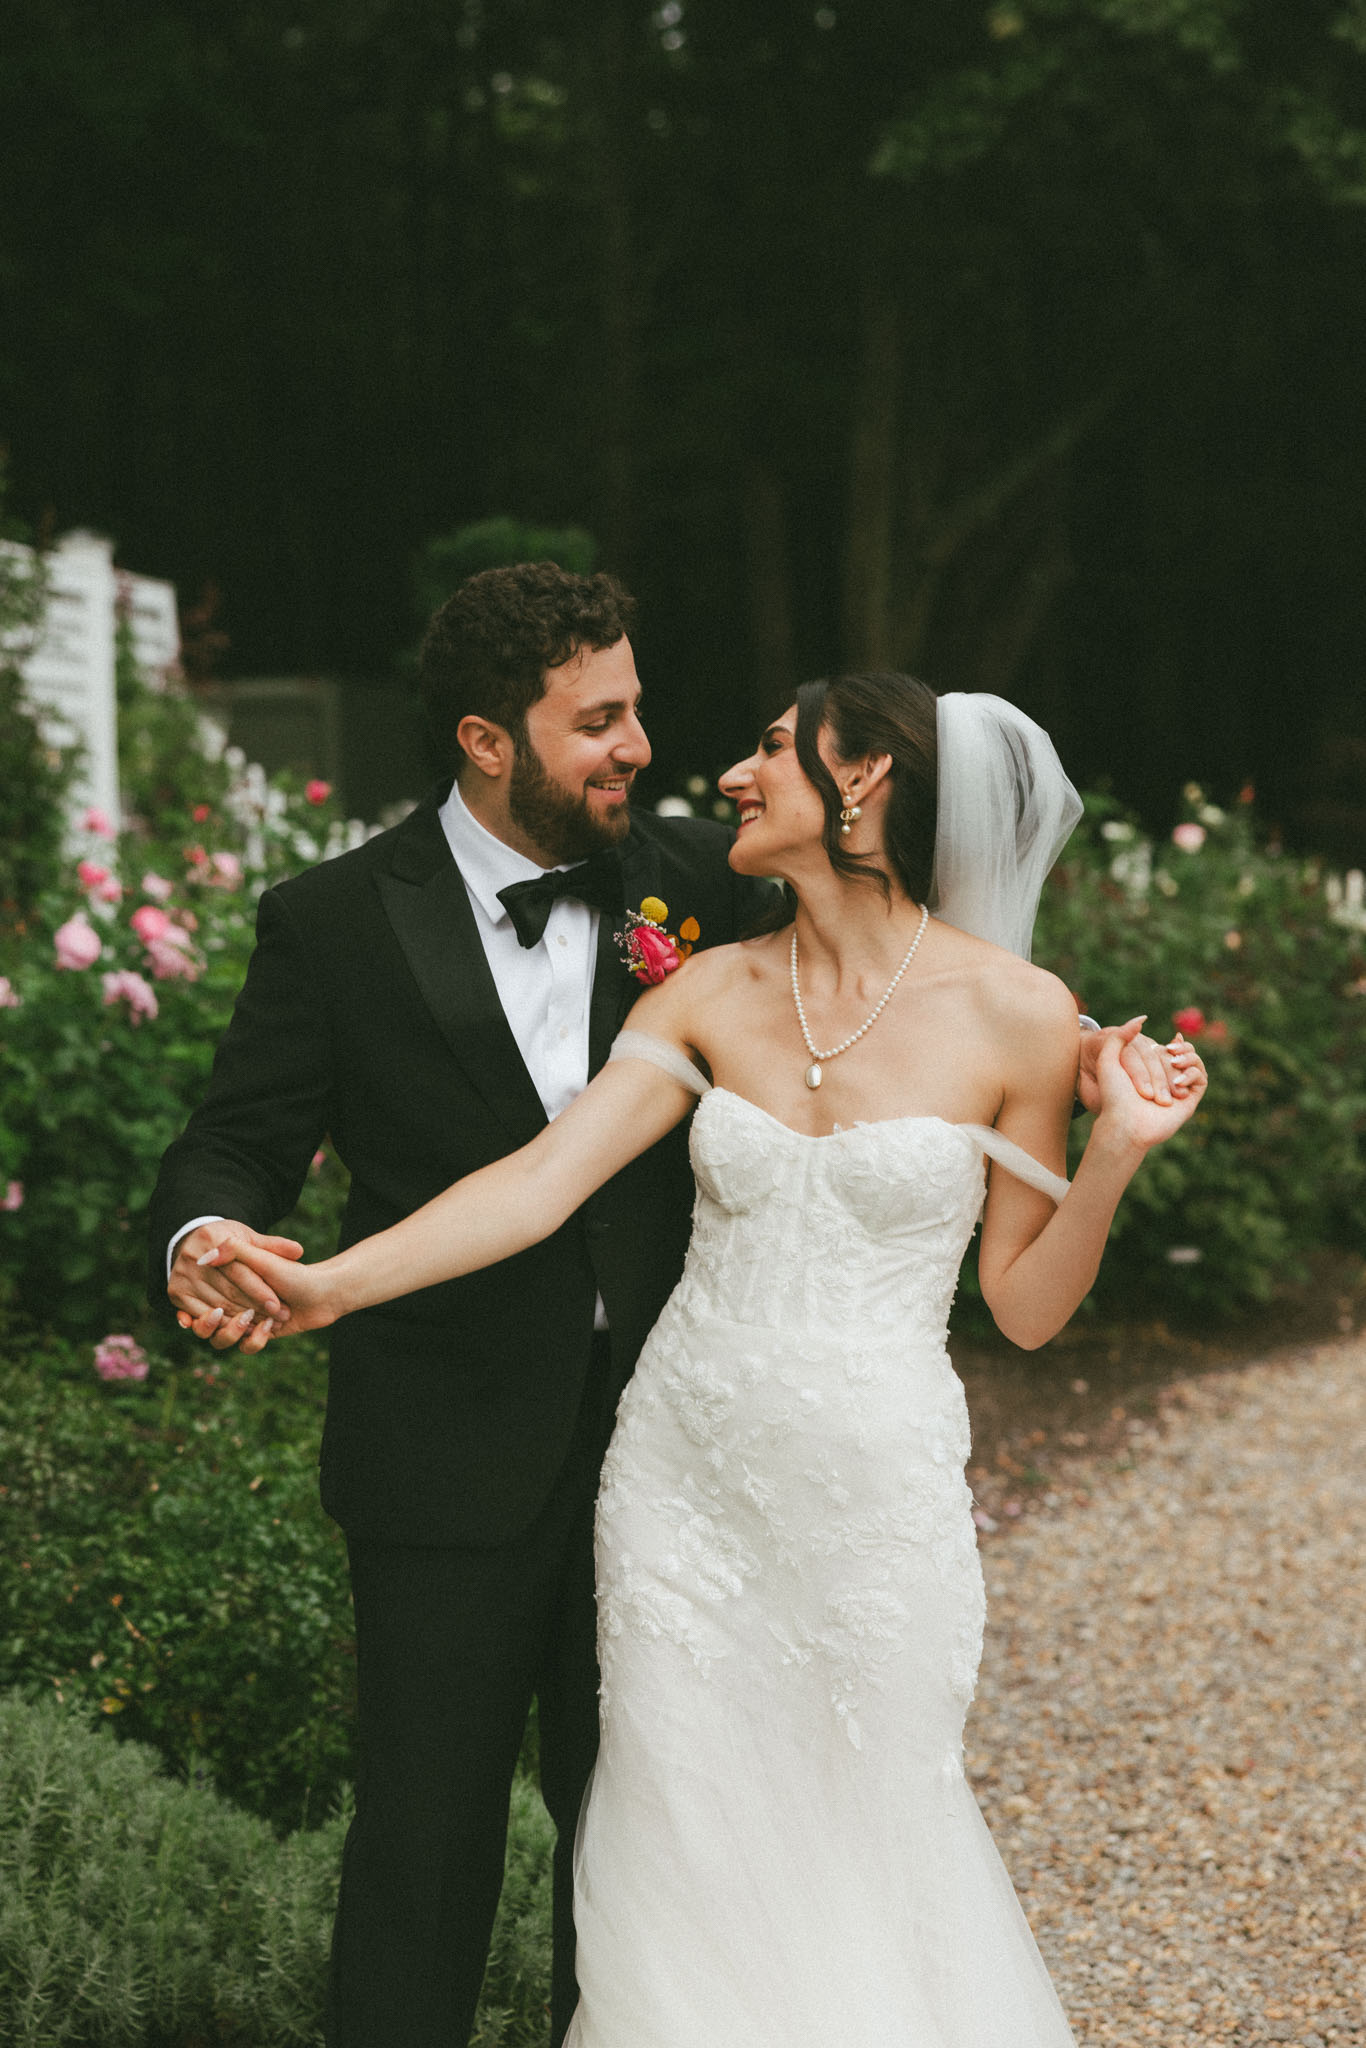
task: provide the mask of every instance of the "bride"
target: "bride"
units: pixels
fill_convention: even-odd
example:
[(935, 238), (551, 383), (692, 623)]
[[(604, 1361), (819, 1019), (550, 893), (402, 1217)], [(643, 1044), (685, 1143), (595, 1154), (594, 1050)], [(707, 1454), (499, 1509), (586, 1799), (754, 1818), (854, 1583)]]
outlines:
[(934, 694), (904, 676), (811, 683), (721, 784), (741, 815), (732, 866), (786, 883), (787, 917), (757, 939), (704, 952), (639, 1000), (601, 1075), (529, 1145), (458, 1183), (400, 1224), (309, 1268), (230, 1242), (209, 1258), (250, 1262), (279, 1292), (298, 1331), (509, 1257), (557, 1229), (596, 1188), (688, 1114), (698, 1193), (688, 1265), (624, 1393), (597, 1505), (602, 1748), (579, 1828), (575, 1904), (581, 1996), (569, 2048), (1066, 2048), (1071, 2033), (962, 1772), (962, 1732), (979, 1660), (985, 1606), (966, 1482), (969, 1424), (944, 1337), (959, 1264), (981, 1214), (981, 1292), (1006, 1337), (1031, 1349), (1060, 1331), (1093, 1283), (1118, 1200), (1146, 1154), (1188, 1120), (1206, 1086), (1200, 1061), (1177, 1043), (1171, 1100), (1145, 1100), (1127, 1080), (1112, 1040), (1099, 1061), (1101, 1105), (1072, 1186), (1062, 1176), (1077, 1067), (1077, 1007), (1060, 982), (1027, 962), (1038, 889), (1081, 808), (1044, 733), (999, 698)]

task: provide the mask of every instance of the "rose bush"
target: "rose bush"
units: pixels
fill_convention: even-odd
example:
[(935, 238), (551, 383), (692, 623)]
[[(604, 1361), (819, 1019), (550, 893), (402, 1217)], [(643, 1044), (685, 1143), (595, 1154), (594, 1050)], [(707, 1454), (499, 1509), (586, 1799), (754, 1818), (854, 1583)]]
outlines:
[[(201, 1095), (252, 948), (257, 899), (265, 885), (365, 837), (366, 827), (344, 821), (328, 790), (268, 778), (205, 724), (186, 695), (148, 689), (132, 667), (127, 634), (119, 636), (120, 766), (128, 812), (121, 837), (101, 811), (84, 814), (84, 839), (55, 866), (21, 918), (0, 933), (0, 1188), (19, 1192), (0, 1204), (0, 1301), (74, 1337), (146, 1326), (144, 1212), (162, 1153)], [(331, 1247), (346, 1178), (331, 1156), (310, 1178), (291, 1229), (319, 1250)]]
[[(1191, 784), (1184, 794), (1189, 815), (1159, 842), (1105, 799), (1094, 799), (1043, 895), (1033, 957), (1062, 976), (1088, 1013), (1111, 1023), (1148, 1008), (1148, 1029), (1163, 1039), (1179, 1028), (1197, 1044), (1211, 1075), (1211, 1092), (1192, 1124), (1146, 1163), (1122, 1205), (1093, 1300), (1112, 1314), (1131, 1305), (1229, 1311), (1269, 1297), (1280, 1284), (1302, 1277), (1307, 1253), (1332, 1244), (1359, 1251), (1366, 1240), (1366, 926), (1360, 874), (1334, 877), (1317, 862), (1258, 842), (1249, 790), (1226, 811)], [(1074, 1158), (1085, 1138), (1084, 1122), (1074, 1132)]]
[[(69, 892), (50, 891), (21, 941), (11, 941), (5, 1003), (0, 1009), (0, 1187), (23, 1184), (22, 1203), (0, 1215), (0, 1300), (44, 1324), (84, 1337), (110, 1327), (137, 1331), (146, 1324), (144, 1211), (162, 1154), (204, 1089), (215, 1044), (226, 1024), (252, 945), (255, 907), (251, 890), (202, 884), (187, 865), (160, 903), (139, 902), (139, 885), (130, 879), (120, 906), (102, 903), (90, 889), (81, 908), (68, 913)], [(344, 1191), (344, 1177), (331, 1159), (322, 1172), (309, 1176), (301, 1227), (311, 1243), (326, 1242)], [(124, 865), (130, 876), (140, 873), (144, 849), (135, 842)], [(80, 884), (74, 861), (68, 884)]]

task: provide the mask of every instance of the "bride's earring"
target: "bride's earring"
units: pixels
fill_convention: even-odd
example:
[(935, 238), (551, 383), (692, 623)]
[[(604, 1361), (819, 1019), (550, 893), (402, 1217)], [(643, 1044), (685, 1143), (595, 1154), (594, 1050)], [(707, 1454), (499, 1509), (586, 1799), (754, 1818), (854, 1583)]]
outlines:
[(852, 824), (860, 818), (862, 814), (860, 806), (851, 802), (846, 798), (845, 804), (840, 813), (840, 831), (842, 836), (849, 836)]

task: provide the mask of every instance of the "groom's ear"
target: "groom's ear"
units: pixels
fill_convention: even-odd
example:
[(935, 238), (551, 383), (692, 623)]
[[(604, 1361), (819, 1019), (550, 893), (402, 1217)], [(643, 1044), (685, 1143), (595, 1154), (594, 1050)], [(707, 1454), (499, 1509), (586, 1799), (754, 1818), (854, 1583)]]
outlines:
[(515, 757), (515, 748), (511, 735), (501, 725), (476, 715), (466, 715), (456, 728), (456, 738), (463, 753), (480, 774), (492, 781), (500, 780), (509, 773)]

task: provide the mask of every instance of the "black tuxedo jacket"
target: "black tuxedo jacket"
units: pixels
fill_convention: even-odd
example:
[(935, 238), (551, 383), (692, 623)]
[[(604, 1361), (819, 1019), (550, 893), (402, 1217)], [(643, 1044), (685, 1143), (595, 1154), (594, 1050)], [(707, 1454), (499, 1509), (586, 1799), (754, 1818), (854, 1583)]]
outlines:
[[(438, 818), (440, 791), (395, 829), (264, 894), (255, 950), (203, 1103), (165, 1156), (151, 1206), (150, 1293), (165, 1305), (165, 1244), (193, 1216), (216, 1212), (268, 1230), (292, 1210), (315, 1150), (326, 1135), (352, 1175), (341, 1240), (346, 1244), (390, 1225), (458, 1178), (524, 1144), (545, 1126), (545, 1114), (500, 1006), (466, 891)], [(622, 1384), (682, 1268), (694, 1195), (683, 1126), (613, 1179), (549, 1240), (498, 1266), (351, 1316), (334, 1327), (321, 1465), (323, 1506), (351, 1533), (373, 1541), (432, 1545), (504, 1543), (528, 1525), (547, 1497), (569, 1444), (587, 1372), (596, 1293), (601, 1293), (611, 1327), (613, 1371)], [(636, 818), (622, 849), (626, 908), (653, 894), (668, 903), (671, 925), (696, 916), (704, 946), (738, 938), (762, 907), (766, 885), (733, 875), (725, 860), (731, 834), (709, 820)], [(591, 1008), (590, 1074), (598, 1071), (639, 987), (620, 960), (612, 936), (620, 921), (601, 917)]]

